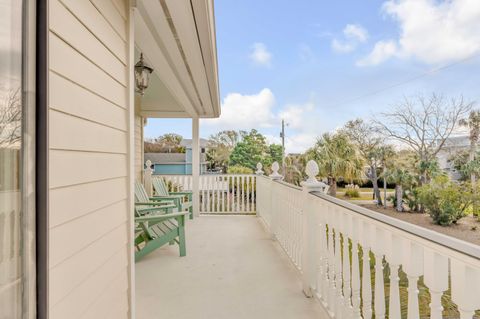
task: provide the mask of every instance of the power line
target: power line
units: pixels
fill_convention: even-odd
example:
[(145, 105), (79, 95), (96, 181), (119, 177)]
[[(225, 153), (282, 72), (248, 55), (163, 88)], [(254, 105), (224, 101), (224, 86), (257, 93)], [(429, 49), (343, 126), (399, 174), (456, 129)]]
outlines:
[(422, 78), (432, 74), (437, 73), (466, 62), (480, 56), (480, 53), (478, 53), (465, 58), (460, 60), (453, 63), (429, 70), (423, 73), (403, 81), (396, 83), (374, 91), (340, 102), (330, 105), (329, 108), (331, 108), (345, 104), (351, 103), (366, 97), (372, 96), (391, 89), (397, 87), (404, 85)]

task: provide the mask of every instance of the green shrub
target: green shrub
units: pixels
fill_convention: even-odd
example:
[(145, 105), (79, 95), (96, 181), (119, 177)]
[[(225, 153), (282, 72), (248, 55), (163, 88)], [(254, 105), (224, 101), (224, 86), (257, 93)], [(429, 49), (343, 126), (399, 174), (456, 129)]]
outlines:
[(435, 223), (439, 225), (446, 226), (456, 222), (466, 215), (466, 211), (472, 202), (472, 195), (470, 191), (465, 189), (465, 187), (451, 181), (446, 176), (439, 176), (432, 181), (431, 183), (418, 188), (419, 200), (420, 203), (430, 215)]
[(421, 206), (420, 203), (419, 192), (417, 188), (413, 188), (411, 189), (405, 190), (403, 198), (404, 201), (408, 207), (410, 211), (419, 211)]
[(350, 198), (360, 198), (360, 194), (358, 189), (352, 188), (348, 189), (346, 189), (345, 194), (344, 196)]
[(397, 197), (394, 195), (390, 195), (387, 197), (387, 201), (392, 203), (392, 206), (395, 207), (397, 206)]
[(253, 174), (253, 170), (251, 168), (242, 166), (240, 165), (234, 165), (227, 168), (227, 174)]

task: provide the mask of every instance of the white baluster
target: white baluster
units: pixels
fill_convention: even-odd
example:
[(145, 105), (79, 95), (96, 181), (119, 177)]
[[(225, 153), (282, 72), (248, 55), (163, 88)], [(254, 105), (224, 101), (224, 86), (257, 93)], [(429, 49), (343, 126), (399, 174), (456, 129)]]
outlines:
[(339, 219), (340, 212), (337, 210), (335, 210), (334, 220), (335, 250), (335, 283), (336, 291), (335, 316), (338, 318), (344, 318), (344, 305), (345, 305), (343, 296), (342, 291), (343, 282), (342, 271), (342, 263), (341, 259), (342, 259), (341, 249)]
[(387, 239), (388, 245), (386, 251), (386, 257), (389, 263), (390, 269), (390, 285), (389, 308), (389, 319), (400, 319), (401, 317), (400, 292), (399, 294), (399, 268), (401, 263), (402, 251), (402, 242), (400, 238), (392, 233), (387, 234)]
[(227, 183), (226, 187), (227, 191), (226, 195), (227, 197), (227, 201), (226, 212), (231, 212), (230, 202), (231, 194), (230, 192), (231, 190), (230, 184), (232, 183), (233, 186), (233, 181), (231, 177), (231, 176), (226, 175)]
[(343, 287), (344, 309), (344, 318), (351, 318), (353, 315), (353, 309), (351, 303), (351, 275), (350, 260), (349, 233), (349, 217), (346, 213), (341, 213), (339, 217), (341, 218), (341, 227), (343, 242), (343, 263), (342, 267), (343, 273)]
[(352, 298), (352, 317), (355, 319), (361, 318), (360, 303), (361, 303), (360, 290), (361, 289), (360, 282), (360, 276), (359, 253), (358, 249), (359, 241), (359, 221), (356, 216), (349, 216), (349, 222), (352, 244), (352, 276), (351, 280)]
[(256, 196), (258, 188), (257, 187), (257, 178), (256, 176), (252, 176), (252, 188), (251, 193), (252, 191), (251, 200), (252, 210), (253, 212), (257, 212), (258, 207), (257, 206), (257, 196)]
[(428, 248), (424, 248), (424, 280), (425, 284), (429, 289), (431, 297), (430, 312), (430, 317), (433, 319), (441, 319), (443, 309), (441, 299), (444, 291), (448, 289), (448, 258)]
[(221, 181), (219, 181), (219, 176), (215, 177), (215, 181), (216, 205), (216, 212), (221, 212)]
[(419, 319), (419, 317), (418, 282), (419, 277), (423, 274), (423, 250), (421, 246), (409, 240), (405, 239), (404, 238), (403, 243), (403, 269), (407, 276), (408, 280), (408, 305), (407, 318), (412, 319)]
[(328, 304), (328, 308), (331, 318), (336, 314), (336, 296), (335, 273), (335, 260), (334, 241), (333, 220), (333, 216), (335, 212), (334, 208), (329, 205), (328, 214), (328, 252), (329, 250), (328, 259), (328, 277), (329, 285)]
[(250, 176), (246, 176), (246, 196), (247, 208), (247, 212), (251, 213), (250, 196), (250, 188), (251, 176), (249, 175)]
[(385, 237), (383, 230), (375, 226), (375, 239), (372, 243), (373, 252), (375, 257), (375, 282), (374, 297), (374, 301), (375, 319), (385, 319), (385, 300), (383, 262)]
[(241, 194), (240, 185), (240, 177), (238, 176), (236, 176), (236, 183), (237, 187), (236, 194), (236, 211), (234, 212), (240, 212), (240, 192)]
[(207, 203), (206, 196), (207, 196), (206, 191), (206, 177), (208, 176), (200, 176), (200, 182), (202, 193), (202, 212), (206, 212), (206, 201)]
[(241, 185), (241, 202), (240, 200), (241, 206), (241, 211), (244, 212), (245, 212), (246, 208), (245, 210), (245, 176), (242, 175), (240, 179)]
[(367, 220), (364, 220), (359, 223), (360, 227), (360, 235), (359, 237), (362, 248), (363, 253), (362, 260), (362, 314), (364, 319), (372, 318), (372, 292), (371, 279), (370, 256), (370, 250), (372, 238), (374, 236), (372, 227), (373, 228)]
[(327, 231), (326, 218), (328, 206), (324, 204), (320, 206), (320, 261), (321, 267), (320, 278), (318, 279), (319, 283), (323, 306), (327, 309), (328, 301), (329, 282), (328, 277), (328, 242)]
[(457, 304), (461, 319), (471, 319), (477, 309), (480, 309), (480, 270), (478, 260), (476, 260), (476, 267), (475, 268), (464, 262), (455, 259), (451, 259), (451, 278), (452, 300)]

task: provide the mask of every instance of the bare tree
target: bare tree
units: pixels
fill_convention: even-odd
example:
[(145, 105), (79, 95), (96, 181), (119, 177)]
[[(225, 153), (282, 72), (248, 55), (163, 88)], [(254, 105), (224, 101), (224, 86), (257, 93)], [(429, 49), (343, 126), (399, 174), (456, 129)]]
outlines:
[(383, 204), (378, 182), (380, 175), (379, 169), (385, 165), (385, 157), (395, 152), (392, 147), (384, 144), (384, 137), (376, 130), (374, 125), (361, 119), (355, 119), (347, 122), (342, 130), (356, 146), (358, 151), (363, 158), (368, 167), (365, 173), (366, 177), (372, 182), (375, 198), (379, 207)]
[[(375, 120), (376, 129), (381, 133), (398, 141), (404, 144), (413, 150), (421, 163), (428, 163), (434, 160), (437, 154), (443, 147), (445, 142), (449, 137), (458, 125), (460, 120), (471, 110), (473, 103), (464, 101), (464, 97), (448, 99), (433, 93), (430, 97), (419, 96), (416, 98), (404, 98), (404, 101), (395, 106), (392, 112), (382, 113), (382, 119)], [(426, 173), (422, 171), (421, 183), (426, 182)]]
[(20, 142), (21, 136), (22, 113), (21, 106), (21, 92), (20, 87), (16, 89), (12, 90), (6, 95), (4, 99), (4, 103), (0, 104), (0, 148), (11, 146)]

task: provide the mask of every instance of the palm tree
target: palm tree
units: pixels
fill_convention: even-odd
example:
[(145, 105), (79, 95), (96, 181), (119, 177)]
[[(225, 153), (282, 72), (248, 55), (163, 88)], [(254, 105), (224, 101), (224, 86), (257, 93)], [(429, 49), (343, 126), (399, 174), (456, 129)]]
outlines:
[(395, 184), (396, 210), (400, 212), (404, 211), (403, 202), (404, 186), (408, 185), (412, 181), (412, 177), (408, 170), (401, 168), (396, 167), (387, 173), (387, 179)]
[[(470, 149), (469, 152), (469, 162), (473, 162), (475, 160), (475, 156), (477, 151), (477, 144), (479, 140), (480, 136), (480, 111), (476, 110), (472, 110), (469, 114), (468, 118), (460, 120), (460, 125), (468, 128), (469, 130)], [(476, 173), (472, 170), (470, 174), (470, 177), (473, 191), (476, 192)], [(473, 212), (476, 217), (478, 214), (476, 201), (474, 201), (473, 206)], [(473, 197), (476, 198), (476, 196)]]
[(161, 145), (162, 148), (166, 148), (168, 151), (168, 153), (171, 153), (173, 149), (174, 150), (176, 151), (180, 151), (181, 149), (180, 143), (182, 142), (183, 138), (182, 136), (174, 133), (167, 133), (157, 139), (157, 143)]
[(341, 133), (337, 133), (333, 134), (325, 133), (316, 143), (314, 147), (308, 151), (307, 156), (313, 159), (318, 163), (320, 171), (320, 176), (327, 177), (330, 186), (329, 191), (330, 195), (336, 196), (336, 184), (339, 178), (342, 178), (349, 181), (361, 179), (364, 171), (364, 163), (356, 148), (345, 134)]

